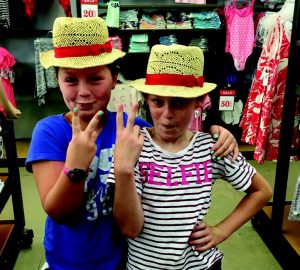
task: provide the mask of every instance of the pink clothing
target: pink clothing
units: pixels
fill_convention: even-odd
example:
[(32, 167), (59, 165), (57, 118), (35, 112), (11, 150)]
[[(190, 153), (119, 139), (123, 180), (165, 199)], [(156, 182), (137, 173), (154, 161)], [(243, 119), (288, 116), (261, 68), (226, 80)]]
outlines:
[[(16, 107), (16, 105), (13, 88), (11, 83), (13, 80), (13, 74), (12, 67), (16, 62), (14, 57), (4, 48), (0, 48), (0, 77), (2, 84), (4, 90), (7, 98), (11, 103), (12, 105)], [(0, 112), (1, 112), (5, 114), (3, 108), (0, 104)]]
[(210, 108), (211, 104), (211, 101), (209, 96), (207, 94), (203, 101), (199, 102), (197, 109), (196, 109), (193, 117), (192, 118), (189, 126), (188, 129), (189, 130), (193, 132), (199, 131), (203, 131), (202, 114), (206, 109)]
[(282, 116), (282, 112), (286, 83), (290, 42), (282, 22), (278, 17), (274, 27), (270, 32), (263, 45), (262, 53), (258, 62), (257, 70), (251, 88), (244, 110), (240, 126), (243, 130), (241, 140), (250, 144), (255, 145), (254, 159), (260, 164), (267, 160), (277, 160), (279, 144)]
[(225, 14), (227, 27), (226, 36), (226, 41), (225, 52), (229, 52), (232, 56), (234, 61), (235, 68), (239, 71), (244, 70), (247, 59), (251, 54), (255, 45), (254, 29), (253, 8), (254, 0), (247, 6), (243, 7), (236, 7), (236, 0), (233, 0), (233, 4), (231, 5), (226, 4), (224, 10)]

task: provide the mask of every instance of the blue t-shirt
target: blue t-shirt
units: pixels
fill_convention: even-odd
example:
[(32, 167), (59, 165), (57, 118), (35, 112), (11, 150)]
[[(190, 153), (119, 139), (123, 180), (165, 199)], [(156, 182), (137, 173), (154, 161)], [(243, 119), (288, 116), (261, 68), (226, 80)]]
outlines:
[[(75, 222), (68, 224), (59, 224), (48, 216), (46, 221), (45, 228), (44, 245), (46, 253), (46, 259), (49, 265), (52, 270), (106, 270), (121, 269), (120, 265), (126, 257), (126, 242), (119, 229), (111, 216), (102, 216), (101, 200), (105, 195), (107, 176), (111, 166), (114, 145), (116, 138), (116, 113), (108, 112), (107, 116), (107, 120), (96, 142), (97, 146), (97, 151), (90, 166), (92, 170), (89, 174), (86, 180), (85, 191), (85, 205), (84, 212)], [(45, 160), (60, 161), (65, 162), (67, 148), (72, 136), (72, 130), (70, 125), (64, 118), (63, 114), (47, 117), (39, 121), (34, 129), (26, 163), (26, 168), (29, 172), (33, 172), (31, 166), (33, 162)], [(136, 124), (142, 127), (150, 125), (145, 121), (136, 117)], [(124, 113), (124, 122), (127, 122), (127, 115)]]

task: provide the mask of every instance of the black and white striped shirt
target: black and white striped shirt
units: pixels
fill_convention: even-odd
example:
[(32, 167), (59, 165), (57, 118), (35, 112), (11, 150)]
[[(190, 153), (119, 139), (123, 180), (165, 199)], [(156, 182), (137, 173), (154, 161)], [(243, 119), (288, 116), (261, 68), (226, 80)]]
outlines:
[[(188, 146), (184, 149), (176, 153), (168, 152), (153, 142), (146, 128), (140, 131), (144, 136), (144, 145), (135, 172), (137, 192), (141, 195), (145, 219), (142, 232), (135, 240), (129, 239), (128, 260), (127, 269), (162, 269), (166, 270), (205, 269), (224, 256), (216, 247), (200, 253), (187, 243), (194, 225), (203, 220), (210, 207), (212, 186), (216, 179), (223, 179), (227, 181), (238, 191), (244, 191), (251, 185), (251, 179), (255, 172), (254, 168), (245, 161), (244, 157), (240, 154), (237, 160), (233, 164), (230, 158), (226, 158), (216, 161), (212, 160), (211, 149), (215, 142), (209, 134), (197, 132)], [(114, 177), (111, 173), (109, 181)]]

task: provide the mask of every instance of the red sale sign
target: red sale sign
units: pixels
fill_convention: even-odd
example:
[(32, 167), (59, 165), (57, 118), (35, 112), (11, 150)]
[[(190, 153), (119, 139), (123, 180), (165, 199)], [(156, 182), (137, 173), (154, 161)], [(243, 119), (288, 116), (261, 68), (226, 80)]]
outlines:
[(220, 91), (219, 109), (221, 111), (232, 111), (234, 108), (234, 104), (235, 90), (231, 90), (223, 89), (221, 90)]
[(80, 0), (80, 3), (83, 4), (98, 4), (98, 0)]
[(81, 6), (81, 17), (98, 17), (98, 0), (80, 0)]

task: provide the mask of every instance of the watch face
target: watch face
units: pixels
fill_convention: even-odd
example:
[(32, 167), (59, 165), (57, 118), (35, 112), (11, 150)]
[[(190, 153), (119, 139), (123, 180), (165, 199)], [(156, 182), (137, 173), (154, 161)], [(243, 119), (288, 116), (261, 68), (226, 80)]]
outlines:
[(81, 182), (86, 179), (87, 175), (87, 174), (84, 170), (76, 168), (73, 168), (75, 169), (69, 171), (68, 174), (68, 175), (72, 182), (77, 183)]

